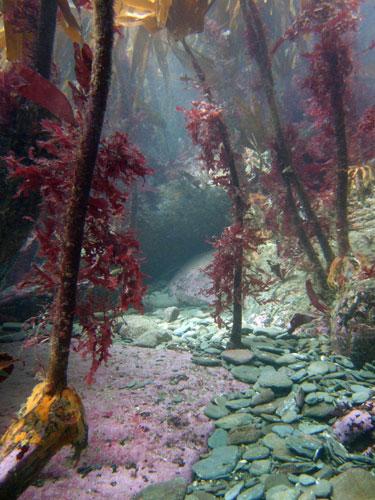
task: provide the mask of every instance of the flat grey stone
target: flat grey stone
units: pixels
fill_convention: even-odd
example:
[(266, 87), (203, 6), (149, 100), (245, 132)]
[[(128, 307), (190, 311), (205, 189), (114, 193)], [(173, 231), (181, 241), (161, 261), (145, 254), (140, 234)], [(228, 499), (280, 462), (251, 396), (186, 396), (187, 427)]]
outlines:
[(320, 403), (313, 406), (304, 405), (303, 411), (302, 412), (305, 417), (324, 420), (325, 419), (334, 413), (335, 407), (333, 404), (329, 404), (324, 402)]
[(237, 500), (262, 500), (264, 497), (264, 488), (263, 484), (258, 484), (256, 485), (241, 492), (241, 493), (237, 498)]
[(315, 361), (311, 363), (310, 363), (307, 368), (308, 375), (313, 376), (317, 375), (319, 376), (323, 376), (326, 374), (330, 373), (332, 370), (330, 363), (323, 361)]
[(248, 398), (239, 398), (241, 399), (236, 399), (227, 401), (225, 405), (226, 405), (226, 407), (232, 410), (237, 410), (248, 407), (251, 405), (251, 400)]
[(219, 419), (226, 416), (230, 413), (228, 409), (227, 408), (223, 406), (219, 406), (211, 403), (209, 403), (205, 408), (203, 412), (208, 418), (215, 419)]
[(228, 442), (231, 444), (251, 444), (256, 442), (262, 437), (263, 433), (260, 429), (258, 429), (252, 425), (241, 426), (230, 430), (228, 437)]
[(223, 360), (235, 365), (244, 365), (248, 363), (253, 359), (254, 355), (250, 350), (246, 349), (229, 349), (222, 352), (221, 356)]
[(222, 446), (227, 446), (228, 444), (228, 432), (223, 429), (216, 429), (213, 433), (208, 439), (208, 446), (211, 448), (216, 448)]
[(299, 490), (293, 489), (295, 488), (290, 488), (284, 485), (279, 485), (269, 489), (266, 493), (266, 500), (297, 500), (300, 494)]
[(197, 477), (204, 480), (217, 479), (225, 477), (234, 469), (241, 455), (240, 449), (236, 446), (224, 446), (222, 447), (214, 448), (209, 457), (201, 460), (194, 464), (192, 468)]
[(179, 308), (175, 306), (170, 306), (172, 307), (167, 307), (164, 311), (164, 320), (167, 322), (171, 322), (175, 321), (178, 317), (180, 313), (180, 312)]
[(375, 485), (375, 477), (368, 471), (359, 468), (357, 469), (350, 469), (342, 473), (335, 477), (330, 481), (333, 486), (333, 493), (332, 500), (370, 500), (374, 499)]
[(220, 360), (219, 359), (201, 356), (193, 356), (191, 359), (192, 363), (198, 365), (210, 367), (216, 366), (220, 366), (221, 364)]
[(291, 379), (283, 372), (281, 370), (272, 372), (270, 371), (267, 372), (263, 371), (260, 376), (258, 380), (258, 384), (263, 387), (269, 388), (277, 394), (284, 394), (289, 392), (292, 387), (293, 383)]
[(236, 499), (243, 488), (244, 484), (244, 481), (240, 481), (227, 491), (224, 496), (224, 500), (234, 500)]
[(252, 423), (253, 419), (251, 415), (246, 413), (234, 413), (216, 420), (215, 425), (220, 428), (227, 430), (237, 427), (243, 426)]
[(186, 491), (187, 485), (186, 481), (181, 478), (177, 478), (169, 481), (154, 484), (147, 487), (134, 496), (134, 500), (158, 500), (162, 499), (167, 500), (184, 500)]
[(153, 348), (162, 343), (170, 341), (172, 337), (168, 332), (152, 331), (148, 331), (143, 334), (137, 339), (132, 343), (139, 347)]
[(301, 474), (298, 479), (299, 479), (299, 483), (303, 486), (308, 486), (315, 485), (316, 481), (316, 479), (312, 476), (305, 474)]
[(262, 405), (263, 404), (268, 403), (274, 400), (276, 396), (275, 395), (275, 394), (271, 389), (267, 388), (266, 389), (262, 389), (252, 397), (251, 402), (252, 406)]
[(259, 368), (250, 366), (243, 365), (239, 365), (232, 368), (231, 371), (232, 375), (237, 379), (243, 382), (247, 383), (252, 384), (256, 382), (260, 373), (260, 372)]
[(266, 460), (257, 460), (252, 463), (249, 470), (250, 474), (254, 475), (255, 476), (261, 476), (264, 474), (268, 474), (271, 470), (272, 464), (271, 460), (270, 460), (264, 459)]
[(272, 428), (272, 432), (276, 434), (280, 437), (283, 438), (294, 433), (294, 428), (290, 425), (274, 425)]
[(322, 498), (327, 498), (331, 496), (333, 488), (331, 482), (325, 479), (318, 479), (316, 484), (313, 489), (314, 494), (319, 498), (324, 497)]
[(322, 442), (316, 438), (309, 435), (300, 434), (302, 435), (296, 435), (290, 436), (286, 439), (286, 443), (287, 447), (293, 451), (298, 455), (312, 459), (314, 458), (318, 450), (322, 449)]
[(245, 460), (249, 461), (265, 459), (269, 457), (270, 453), (270, 449), (264, 446), (254, 445), (255, 446), (250, 446), (246, 448), (243, 454), (242, 458)]

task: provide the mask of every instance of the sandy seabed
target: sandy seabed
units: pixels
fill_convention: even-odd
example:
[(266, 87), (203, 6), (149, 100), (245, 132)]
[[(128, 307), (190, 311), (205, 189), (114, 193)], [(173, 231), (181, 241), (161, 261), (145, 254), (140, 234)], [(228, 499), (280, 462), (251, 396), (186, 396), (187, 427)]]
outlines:
[[(38, 486), (31, 486), (21, 496), (21, 500), (80, 500), (105, 498), (129, 500), (140, 490), (148, 485), (178, 477), (191, 480), (191, 466), (207, 448), (207, 438), (213, 429), (212, 423), (203, 414), (204, 407), (213, 396), (226, 392), (247, 389), (247, 385), (233, 379), (230, 373), (223, 368), (198, 366), (191, 363), (191, 353), (184, 351), (164, 350), (133, 347), (118, 343), (111, 348), (112, 355), (106, 367), (102, 366), (97, 373), (95, 384), (89, 386), (83, 381), (90, 364), (75, 353), (71, 355), (69, 376), (70, 384), (76, 388), (82, 397), (89, 429), (89, 446), (82, 454), (78, 467), (73, 470), (68, 460), (72, 453), (69, 448), (61, 450), (45, 468), (38, 481)], [(1, 350), (20, 358), (11, 376), (0, 385), (0, 433), (4, 431), (37, 382), (36, 374), (44, 371), (49, 347), (43, 344), (23, 351), (21, 343), (2, 344)]]

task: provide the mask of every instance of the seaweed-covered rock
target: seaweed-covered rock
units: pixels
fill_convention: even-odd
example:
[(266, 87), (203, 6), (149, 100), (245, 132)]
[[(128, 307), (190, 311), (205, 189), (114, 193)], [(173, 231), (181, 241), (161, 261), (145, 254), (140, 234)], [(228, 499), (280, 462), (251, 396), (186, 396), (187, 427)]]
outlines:
[(337, 300), (332, 312), (331, 327), (331, 332), (333, 344), (336, 351), (349, 357), (357, 367), (361, 367), (367, 362), (375, 361), (375, 279), (371, 278), (364, 280), (351, 282)]

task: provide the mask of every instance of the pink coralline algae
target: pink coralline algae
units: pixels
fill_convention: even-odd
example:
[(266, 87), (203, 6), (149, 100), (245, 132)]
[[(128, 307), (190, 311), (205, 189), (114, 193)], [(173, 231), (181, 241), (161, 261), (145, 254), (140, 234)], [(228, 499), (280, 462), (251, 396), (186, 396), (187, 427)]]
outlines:
[(350, 443), (354, 441), (363, 434), (374, 429), (374, 424), (372, 420), (372, 416), (370, 412), (362, 409), (354, 409), (334, 423), (333, 430), (336, 437), (341, 443)]

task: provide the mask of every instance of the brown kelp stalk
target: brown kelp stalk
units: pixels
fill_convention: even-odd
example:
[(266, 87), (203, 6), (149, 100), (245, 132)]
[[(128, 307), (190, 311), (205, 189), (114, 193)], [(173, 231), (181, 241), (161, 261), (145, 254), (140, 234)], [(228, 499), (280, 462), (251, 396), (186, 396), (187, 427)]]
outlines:
[(348, 215), (347, 211), (348, 199), (348, 168), (349, 164), (346, 134), (345, 112), (344, 107), (345, 82), (339, 68), (337, 51), (330, 51), (327, 55), (327, 65), (331, 76), (331, 80), (335, 82), (335, 85), (330, 87), (330, 96), (333, 118), (333, 124), (337, 150), (337, 171), (336, 175), (337, 179), (336, 196), (336, 233), (338, 252), (338, 256), (342, 258), (346, 256), (350, 251), (350, 247), (348, 229)]
[(40, 7), (40, 12), (38, 30), (38, 39), (37, 39), (35, 63), (36, 69), (44, 78), (49, 79), (50, 75), (56, 26), (57, 6), (57, 0), (41, 0)]
[(86, 212), (106, 106), (111, 72), (111, 53), (113, 41), (113, 0), (94, 0), (94, 11), (95, 50), (87, 111), (84, 120), (77, 160), (75, 164), (73, 186), (67, 208), (60, 274), (60, 282), (54, 307), (53, 327), (51, 341), (51, 351), (47, 379), (36, 386), (20, 413), (19, 419), (10, 426), (0, 441), (0, 498), (9, 499), (17, 498), (31, 483), (54, 454), (65, 445), (74, 445), (77, 457), (86, 443), (87, 434), (82, 403), (74, 389), (67, 387), (67, 370), (73, 322), (75, 311), (77, 282)]
[(89, 97), (74, 175), (73, 187), (66, 215), (64, 240), (62, 252), (60, 283), (54, 307), (54, 321), (51, 339), (51, 354), (47, 377), (48, 391), (52, 394), (64, 388), (67, 383), (67, 371), (73, 321), (75, 312), (77, 282), (87, 206), (105, 112), (110, 82), (111, 68), (111, 56), (113, 41), (113, 0), (95, 0), (94, 28), (95, 36), (95, 48)]
[[(227, 127), (220, 116), (217, 123), (221, 141), (223, 145), (225, 156), (230, 178), (230, 186), (229, 193), (233, 203), (234, 215), (234, 223), (242, 230), (244, 226), (244, 218), (246, 207), (241, 194), (241, 187), (236, 165), (235, 160), (235, 156), (231, 144)], [(243, 249), (241, 246), (235, 265), (233, 280), (233, 321), (231, 335), (231, 344), (234, 346), (241, 346), (242, 317), (242, 309), (243, 295), (242, 291), (243, 269)], [(212, 92), (206, 81), (206, 77), (204, 71), (197, 60), (184, 38), (182, 42), (184, 49), (189, 56), (196, 75), (201, 85), (204, 95), (211, 104), (213, 100)]]
[(334, 256), (327, 237), (323, 231), (316, 215), (312, 208), (305, 190), (292, 164), (291, 154), (282, 127), (276, 96), (270, 58), (264, 29), (257, 6), (253, 0), (241, 0), (241, 7), (248, 33), (249, 47), (250, 53), (256, 61), (262, 80), (271, 117), (272, 124), (275, 134), (277, 149), (277, 164), (286, 189), (287, 204), (292, 216), (298, 238), (307, 256), (312, 264), (322, 286), (326, 287), (326, 273), (314, 248), (306, 232), (293, 195), (294, 189), (307, 218), (312, 225), (328, 267), (332, 263)]

